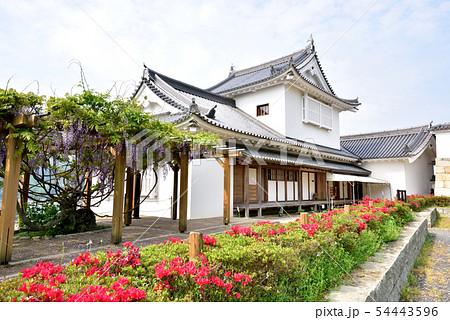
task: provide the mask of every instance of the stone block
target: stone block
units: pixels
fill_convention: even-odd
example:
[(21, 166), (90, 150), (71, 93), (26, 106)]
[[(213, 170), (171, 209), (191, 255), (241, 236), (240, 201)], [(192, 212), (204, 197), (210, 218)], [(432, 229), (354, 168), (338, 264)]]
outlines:
[[(435, 189), (444, 188), (444, 181), (438, 180), (436, 180), (435, 183)], [(437, 192), (436, 195), (438, 195)]]
[(438, 174), (445, 173), (445, 168), (444, 166), (436, 165), (435, 168), (435, 173)]

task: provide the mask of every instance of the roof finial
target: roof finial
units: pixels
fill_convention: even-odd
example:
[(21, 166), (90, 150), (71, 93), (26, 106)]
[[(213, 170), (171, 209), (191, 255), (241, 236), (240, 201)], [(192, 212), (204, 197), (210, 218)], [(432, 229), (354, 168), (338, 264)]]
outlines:
[(215, 108), (216, 110), (217, 106), (216, 104), (213, 108), (211, 108), (206, 116), (207, 117), (211, 119), (215, 119), (215, 112), (216, 114)]
[(293, 57), (291, 56), (289, 60), (289, 65), (293, 65), (294, 63)]
[(200, 110), (198, 106), (195, 101), (195, 98), (192, 98), (192, 102), (189, 108), (189, 112), (196, 114), (200, 114)]
[(310, 37), (307, 42), (309, 44), (306, 47), (307, 52), (310, 54), (315, 51), (314, 42), (312, 35), (311, 33)]
[(276, 71), (273, 65), (270, 66), (271, 75), (273, 75), (277, 72)]
[(143, 74), (142, 78), (146, 80), (149, 80), (149, 73), (148, 68), (144, 62), (143, 65), (144, 67)]
[(232, 62), (230, 69), (229, 76), (233, 75), (235, 72), (233, 63)]

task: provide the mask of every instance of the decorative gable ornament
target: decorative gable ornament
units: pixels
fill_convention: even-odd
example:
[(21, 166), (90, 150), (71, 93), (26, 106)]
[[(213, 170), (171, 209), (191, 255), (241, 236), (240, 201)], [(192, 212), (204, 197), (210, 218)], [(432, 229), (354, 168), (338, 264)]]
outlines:
[(189, 108), (189, 112), (196, 114), (200, 114), (200, 110), (198, 106), (195, 101), (195, 98), (192, 98), (192, 102)]
[(315, 51), (314, 45), (314, 41), (311, 33), (309, 40), (306, 42), (308, 43), (306, 47), (306, 49), (308, 53), (309, 54), (310, 54)]

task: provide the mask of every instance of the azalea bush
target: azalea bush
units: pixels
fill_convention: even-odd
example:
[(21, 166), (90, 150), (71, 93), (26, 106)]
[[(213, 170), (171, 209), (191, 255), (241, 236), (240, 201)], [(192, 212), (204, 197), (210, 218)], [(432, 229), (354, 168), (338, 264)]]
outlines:
[(88, 253), (82, 253), (67, 266), (55, 265), (50, 262), (40, 262), (31, 268), (22, 270), (19, 279), (15, 279), (14, 283), (21, 282), (20, 286), (14, 291), (9, 294), (8, 301), (37, 302), (116, 302), (139, 301), (145, 299), (145, 291), (131, 286), (129, 278), (120, 274), (123, 268), (133, 268), (140, 264), (139, 259), (139, 248), (134, 247), (131, 243), (124, 243), (125, 251), (109, 252), (99, 257), (95, 257)]
[(450, 197), (440, 196), (427, 195), (423, 195), (417, 194), (419, 195), (411, 195), (407, 196), (407, 204), (415, 211), (421, 211), (427, 207), (433, 206), (442, 207), (446, 206), (450, 206)]

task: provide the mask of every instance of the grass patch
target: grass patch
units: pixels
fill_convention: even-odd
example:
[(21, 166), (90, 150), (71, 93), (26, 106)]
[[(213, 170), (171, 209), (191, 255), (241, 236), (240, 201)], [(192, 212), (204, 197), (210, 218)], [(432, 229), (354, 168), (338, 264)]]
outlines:
[(427, 268), (430, 268), (430, 263), (429, 258), (433, 243), (433, 236), (427, 235), (423, 246), (418, 256), (415, 261), (413, 268), (408, 276), (406, 286), (402, 288), (402, 290), (400, 294), (402, 301), (408, 302), (412, 302), (420, 293), (418, 286), (418, 277), (419, 275), (427, 272)]
[(448, 217), (443, 217), (439, 215), (436, 219), (435, 222), (434, 227), (436, 228), (449, 229), (450, 227), (450, 218)]

